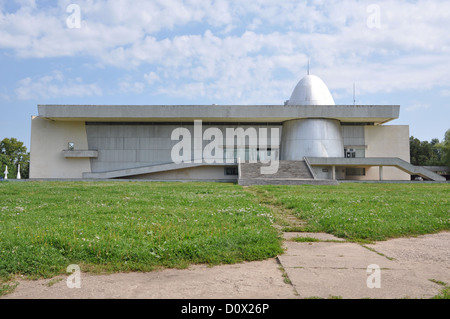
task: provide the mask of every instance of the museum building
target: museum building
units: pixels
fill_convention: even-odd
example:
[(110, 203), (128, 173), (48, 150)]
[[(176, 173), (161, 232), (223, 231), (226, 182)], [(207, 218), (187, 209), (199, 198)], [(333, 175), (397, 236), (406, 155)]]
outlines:
[(82, 179), (93, 180), (116, 179), (170, 181), (223, 181), (238, 182), (243, 185), (264, 184), (336, 184), (342, 180), (393, 181), (407, 181), (415, 174), (426, 179), (440, 181), (444, 178), (424, 168), (410, 165), (409, 126), (386, 125), (400, 116), (400, 105), (336, 105), (326, 85), (319, 77), (308, 74), (296, 86), (289, 100), (282, 105), (38, 105), (38, 116), (32, 116), (30, 179)]

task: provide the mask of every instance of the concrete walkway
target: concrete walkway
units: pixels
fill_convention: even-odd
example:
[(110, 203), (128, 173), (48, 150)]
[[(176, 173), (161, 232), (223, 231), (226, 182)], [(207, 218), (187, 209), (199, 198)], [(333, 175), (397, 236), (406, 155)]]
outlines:
[[(319, 297), (324, 298), (339, 297), (347, 299), (373, 298), (377, 299), (416, 298), (430, 298), (438, 294), (443, 287), (430, 280), (445, 282), (450, 285), (450, 232), (433, 235), (423, 236), (416, 238), (403, 238), (364, 246), (359, 244), (346, 242), (327, 234), (285, 234), (286, 240), (295, 237), (309, 237), (324, 240), (333, 240), (333, 242), (319, 242), (301, 243), (290, 241), (285, 241), (286, 253), (278, 258), (297, 293), (299, 298)], [(376, 274), (375, 269), (379, 270), (378, 280), (375, 279)]]
[[(411, 238), (397, 239), (365, 246), (340, 240), (328, 234), (285, 233), (285, 253), (277, 258), (263, 261), (213, 267), (201, 266), (194, 266), (184, 270), (170, 269), (148, 273), (125, 273), (106, 275), (81, 274), (81, 289), (68, 289), (66, 276), (45, 280), (31, 281), (20, 280), (17, 290), (1, 299), (109, 299), (113, 298), (128, 299), (296, 299), (316, 297), (324, 298), (337, 297), (348, 299), (373, 298), (430, 298), (438, 294), (443, 287), (432, 280), (450, 284), (450, 232)], [(366, 281), (377, 273), (367, 271), (369, 265), (377, 265), (380, 269), (379, 278), (380, 288), (369, 288)], [(318, 238), (321, 242), (292, 242), (293, 237), (303, 237)], [(374, 284), (379, 282), (370, 280)]]

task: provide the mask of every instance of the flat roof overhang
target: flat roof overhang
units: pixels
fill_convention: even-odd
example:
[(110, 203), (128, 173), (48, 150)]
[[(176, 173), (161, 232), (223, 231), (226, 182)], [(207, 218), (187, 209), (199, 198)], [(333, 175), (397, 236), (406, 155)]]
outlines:
[(372, 123), (379, 125), (399, 118), (400, 112), (400, 106), (390, 105), (346, 105), (312, 106), (256, 105), (38, 105), (39, 116), (56, 121), (116, 122), (190, 122), (196, 120), (201, 120), (207, 122), (232, 122), (243, 123), (247, 122), (278, 123), (296, 119), (313, 118), (335, 119), (345, 123)]

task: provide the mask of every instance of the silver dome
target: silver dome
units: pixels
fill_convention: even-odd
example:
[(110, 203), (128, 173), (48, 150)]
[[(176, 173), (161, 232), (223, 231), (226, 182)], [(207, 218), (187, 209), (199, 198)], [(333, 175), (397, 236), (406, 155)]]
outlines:
[[(283, 124), (280, 160), (301, 161), (306, 157), (344, 157), (344, 143), (341, 125), (338, 120), (313, 118), (307, 118), (288, 121)], [(307, 74), (297, 85), (287, 105), (300, 105), (304, 106), (315, 105), (335, 105), (335, 102), (330, 92), (325, 84), (319, 77)]]
[(290, 99), (287, 103), (287, 105), (335, 105), (335, 102), (328, 88), (324, 82), (318, 77), (314, 75), (307, 75), (298, 83), (293, 92)]

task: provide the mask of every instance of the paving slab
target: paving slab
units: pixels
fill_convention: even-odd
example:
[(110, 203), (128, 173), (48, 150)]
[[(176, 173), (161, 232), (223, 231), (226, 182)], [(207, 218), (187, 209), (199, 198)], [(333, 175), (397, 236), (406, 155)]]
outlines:
[(343, 242), (300, 242), (288, 241), (284, 243), (285, 253), (278, 258), (300, 298), (329, 298), (335, 296), (348, 299), (373, 298), (377, 299), (418, 298), (430, 298), (437, 295), (443, 287), (430, 280), (440, 280), (450, 285), (450, 250), (450, 232), (417, 238), (405, 238), (363, 246), (357, 243)]
[(450, 284), (450, 232), (442, 232), (437, 234), (406, 238), (400, 238), (382, 242), (376, 242), (375, 244), (367, 246), (394, 259), (399, 264), (414, 271), (415, 276), (425, 279), (429, 279), (438, 280)]
[(360, 299), (364, 298), (385, 299), (410, 298), (430, 298), (438, 294), (440, 290), (439, 286), (427, 280), (416, 280), (409, 270), (388, 270), (382, 269), (380, 275), (379, 288), (367, 285), (368, 280), (372, 283), (369, 279), (369, 275), (366, 269), (347, 268), (343, 269), (329, 268), (324, 267), (322, 268), (301, 268), (297, 269), (291, 268), (285, 269), (300, 298), (324, 298), (339, 297), (345, 299)]
[(386, 258), (358, 244), (352, 243), (341, 243), (319, 242), (307, 243), (285, 242), (286, 253), (278, 258), (284, 267), (293, 268), (299, 267), (308, 268), (351, 268), (366, 269), (370, 265), (375, 264), (383, 268), (396, 269), (405, 269), (405, 267)]
[(401, 238), (380, 242), (376, 242), (375, 244), (367, 245), (369, 247), (375, 249), (379, 252), (396, 259), (400, 263), (439, 264), (443, 266), (450, 267), (450, 232), (443, 232), (437, 234), (414, 237), (406, 238)]
[(269, 260), (211, 267), (199, 265), (182, 270), (176, 269), (169, 269), (147, 273), (121, 273), (109, 275), (96, 275), (81, 273), (81, 287), (69, 289), (67, 285), (67, 276), (59, 277), (59, 281), (54, 279), (32, 281), (22, 280), (14, 292), (0, 299), (291, 299), (298, 298), (292, 286), (285, 283), (278, 263), (276, 259)]

